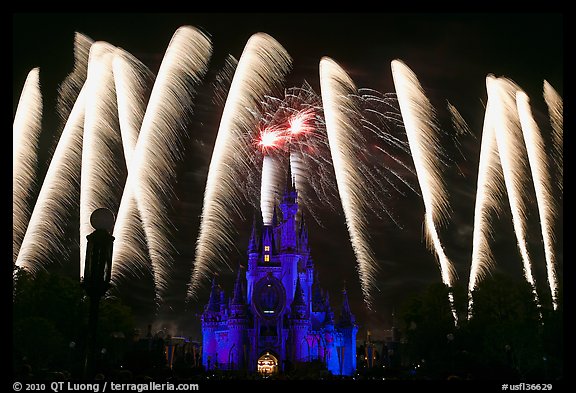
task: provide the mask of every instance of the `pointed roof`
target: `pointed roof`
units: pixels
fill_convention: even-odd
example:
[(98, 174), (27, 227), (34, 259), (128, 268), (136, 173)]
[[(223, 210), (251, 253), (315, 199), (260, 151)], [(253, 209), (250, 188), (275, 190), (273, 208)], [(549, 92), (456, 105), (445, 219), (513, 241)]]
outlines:
[(302, 306), (306, 306), (306, 304), (304, 298), (304, 293), (301, 285), (299, 276), (297, 276), (296, 288), (295, 289), (294, 299), (292, 303), (293, 307), (295, 305)]
[(207, 311), (219, 311), (219, 305), (220, 299), (218, 286), (217, 286), (215, 277), (213, 277), (211, 291), (208, 304), (206, 308)]
[(341, 325), (350, 325), (355, 323), (355, 318), (350, 309), (349, 301), (348, 299), (346, 287), (344, 286), (342, 293), (343, 293), (343, 299), (341, 313), (339, 321), (340, 326)]
[(278, 222), (277, 211), (276, 206), (274, 206), (273, 211), (272, 226), (275, 227), (276, 227)]
[(242, 289), (242, 280), (241, 275), (242, 269), (240, 268), (239, 267), (237, 277), (235, 282), (234, 289), (233, 297), (231, 303), (233, 305), (245, 305), (245, 300), (244, 295)]
[(306, 311), (307, 307), (306, 303), (304, 299), (304, 293), (300, 281), (299, 276), (297, 276), (296, 288), (295, 289), (294, 298), (291, 305), (291, 310), (290, 317), (293, 319), (302, 319), (306, 317)]
[(294, 177), (292, 173), (291, 163), (289, 162), (288, 166), (286, 182), (286, 191), (291, 193), (296, 191), (295, 185), (295, 181)]
[(249, 254), (251, 252), (257, 252), (259, 248), (259, 246), (260, 240), (258, 235), (256, 215), (255, 213), (253, 219), (252, 229), (249, 242), (248, 250)]

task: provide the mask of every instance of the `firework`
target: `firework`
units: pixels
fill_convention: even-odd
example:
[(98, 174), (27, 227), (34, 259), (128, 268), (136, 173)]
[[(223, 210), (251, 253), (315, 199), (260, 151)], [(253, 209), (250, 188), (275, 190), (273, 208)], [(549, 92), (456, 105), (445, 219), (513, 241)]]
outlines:
[(543, 94), (548, 110), (553, 133), (552, 134), (552, 154), (557, 174), (556, 184), (562, 194), (563, 189), (563, 111), (563, 100), (553, 87), (546, 81), (544, 81)]
[(25, 268), (33, 274), (46, 268), (47, 264), (65, 253), (65, 246), (68, 242), (65, 236), (66, 230), (73, 213), (77, 211), (79, 204), (79, 197), (84, 119), (85, 108), (86, 88), (83, 87), (71, 111), (57, 145), (43, 182), (28, 225), (17, 260), (16, 265)]
[(37, 164), (38, 160), (37, 153), (38, 142), (41, 130), (42, 110), (42, 96), (40, 91), (39, 74), (39, 69), (35, 68), (28, 73), (20, 98), (13, 123), (13, 245), (13, 263), (16, 263), (17, 256), (30, 218), (31, 211), (30, 206), (33, 188), (37, 174)]
[(495, 136), (495, 127), (492, 112), (494, 103), (489, 99), (486, 108), (481, 144), (474, 214), (473, 233), (472, 256), (468, 292), (468, 319), (472, 317), (473, 299), (472, 294), (478, 283), (494, 266), (494, 261), (489, 242), (493, 229), (491, 225), (491, 219), (501, 211), (501, 200), (504, 190), (501, 166)]
[(516, 94), (517, 107), (533, 179), (534, 183), (543, 239), (549, 286), (551, 291), (553, 307), (556, 310), (558, 306), (557, 291), (557, 279), (555, 267), (554, 240), (553, 223), (557, 215), (552, 191), (552, 187), (549, 168), (545, 151), (545, 145), (538, 126), (533, 118), (528, 96), (522, 91), (518, 91)]
[[(436, 227), (447, 217), (447, 196), (438, 158), (440, 148), (438, 138), (438, 129), (435, 124), (433, 108), (424, 93), (414, 73), (402, 62), (395, 59), (392, 63), (392, 72), (399, 103), (407, 134), (421, 190), (425, 208), (425, 225), (428, 243), (432, 247), (438, 256), (443, 283), (452, 288), (455, 273), (452, 263), (446, 255), (437, 232)], [(455, 322), (457, 323), (457, 318), (452, 299), (450, 299)]]
[(489, 76), (487, 80), (487, 87), (489, 99), (495, 100), (491, 110), (492, 121), (494, 125), (497, 144), (502, 167), (504, 180), (512, 213), (513, 224), (517, 240), (517, 244), (522, 258), (524, 274), (527, 281), (531, 286), (535, 302), (540, 308), (540, 304), (536, 290), (529, 253), (526, 242), (526, 213), (527, 205), (524, 181), (527, 177), (526, 152), (522, 138), (516, 103), (516, 93), (519, 89), (511, 80)]
[(340, 198), (344, 212), (351, 242), (356, 257), (358, 270), (365, 303), (371, 308), (373, 298), (372, 291), (375, 286), (375, 276), (377, 265), (372, 251), (369, 244), (368, 233), (366, 226), (366, 215), (368, 200), (364, 197), (363, 180), (357, 169), (359, 165), (358, 160), (357, 141), (360, 136), (354, 118), (357, 109), (352, 107), (348, 95), (355, 91), (354, 83), (340, 66), (330, 58), (324, 57), (320, 63), (320, 81), (327, 132)]

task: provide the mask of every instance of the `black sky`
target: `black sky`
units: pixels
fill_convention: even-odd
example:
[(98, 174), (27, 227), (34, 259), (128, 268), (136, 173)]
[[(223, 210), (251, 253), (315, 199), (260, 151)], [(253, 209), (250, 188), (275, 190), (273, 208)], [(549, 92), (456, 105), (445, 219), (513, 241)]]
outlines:
[[(78, 31), (95, 40), (103, 40), (127, 50), (156, 72), (170, 39), (178, 27), (186, 25), (196, 26), (212, 38), (215, 64), (229, 54), (239, 59), (246, 42), (253, 33), (264, 32), (275, 38), (293, 58), (293, 72), (289, 77), (288, 86), (300, 86), (305, 78), (319, 94), (318, 63), (323, 56), (331, 57), (347, 71), (358, 87), (368, 87), (384, 92), (394, 92), (390, 67), (392, 59), (401, 59), (415, 72), (432, 103), (442, 118), (447, 100), (458, 109), (476, 137), (468, 139), (463, 147), (466, 159), (455, 159), (467, 177), (448, 172), (450, 201), (453, 212), (451, 220), (441, 232), (447, 254), (456, 264), (460, 285), (467, 285), (470, 263), (472, 218), (478, 156), (486, 96), (485, 78), (490, 73), (511, 78), (528, 93), (539, 117), (548, 114), (541, 94), (543, 80), (547, 80), (563, 96), (564, 22), (562, 14), (542, 13), (461, 14), (337, 13), (164, 14), (102, 13), (13, 14), (13, 114), (27, 73), (34, 67), (40, 67), (40, 79), (45, 102), (45, 133), (50, 134), (57, 126), (54, 108), (56, 88), (72, 69), (74, 32)], [(391, 310), (399, 308), (402, 300), (441, 279), (433, 253), (427, 250), (423, 237), (423, 205), (416, 196), (394, 201), (404, 227), (400, 230), (384, 222), (370, 222), (372, 242), (382, 269), (379, 278), (380, 293), (374, 311), (368, 311), (362, 303), (353, 252), (348, 240), (343, 214), (325, 217), (325, 229), (311, 225), (310, 232), (312, 253), (324, 287), (330, 291), (333, 306), (340, 306), (339, 291), (344, 280), (349, 290), (351, 303), (363, 331), (367, 327), (376, 333), (391, 326)], [(198, 158), (192, 142), (179, 176), (176, 226), (179, 230), (177, 238), (181, 248), (177, 261), (185, 273), (176, 279), (172, 310), (163, 310), (155, 322), (172, 320), (173, 334), (197, 334), (194, 319), (181, 317), (201, 311), (200, 305), (192, 305), (185, 311), (181, 296), (186, 280), (186, 270), (192, 262), (209, 154)], [(498, 221), (495, 246), (500, 257), (498, 269), (521, 278), (522, 270), (509, 214), (505, 213)], [(234, 272), (222, 272), (224, 289), (231, 289)], [(218, 123), (208, 130), (204, 143), (214, 144)], [(241, 232), (237, 245), (243, 253), (249, 233)], [(144, 314), (140, 319), (152, 321), (147, 308), (135, 305)], [(242, 260), (239, 256), (230, 256), (232, 265)], [(531, 239), (537, 245), (539, 241), (537, 231)], [(534, 254), (543, 253), (534, 246)]]

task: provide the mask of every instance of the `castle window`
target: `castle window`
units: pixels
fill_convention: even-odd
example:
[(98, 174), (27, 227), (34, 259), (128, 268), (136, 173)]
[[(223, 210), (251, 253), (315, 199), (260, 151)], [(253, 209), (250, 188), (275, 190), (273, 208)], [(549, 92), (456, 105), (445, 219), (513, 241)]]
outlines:
[(265, 246), (264, 249), (266, 251), (270, 251), (270, 246)]
[(267, 253), (264, 257), (264, 261), (267, 262), (271, 261), (270, 260), (270, 257)]

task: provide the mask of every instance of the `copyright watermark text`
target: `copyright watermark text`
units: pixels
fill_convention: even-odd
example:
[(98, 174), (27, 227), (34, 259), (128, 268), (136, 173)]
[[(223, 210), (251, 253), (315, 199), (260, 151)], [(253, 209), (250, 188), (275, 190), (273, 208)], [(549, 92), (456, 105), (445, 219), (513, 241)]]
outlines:
[(66, 392), (84, 392), (103, 393), (107, 391), (122, 392), (139, 392), (137, 393), (152, 391), (199, 391), (199, 385), (195, 383), (174, 383), (166, 382), (160, 383), (156, 382), (138, 383), (119, 383), (106, 381), (85, 383), (81, 382), (63, 381), (54, 381), (56, 382), (36, 383), (29, 383), (13, 382), (13, 391), (17, 392), (24, 391), (28, 392), (35, 391), (47, 391), (51, 390), (55, 393)]

